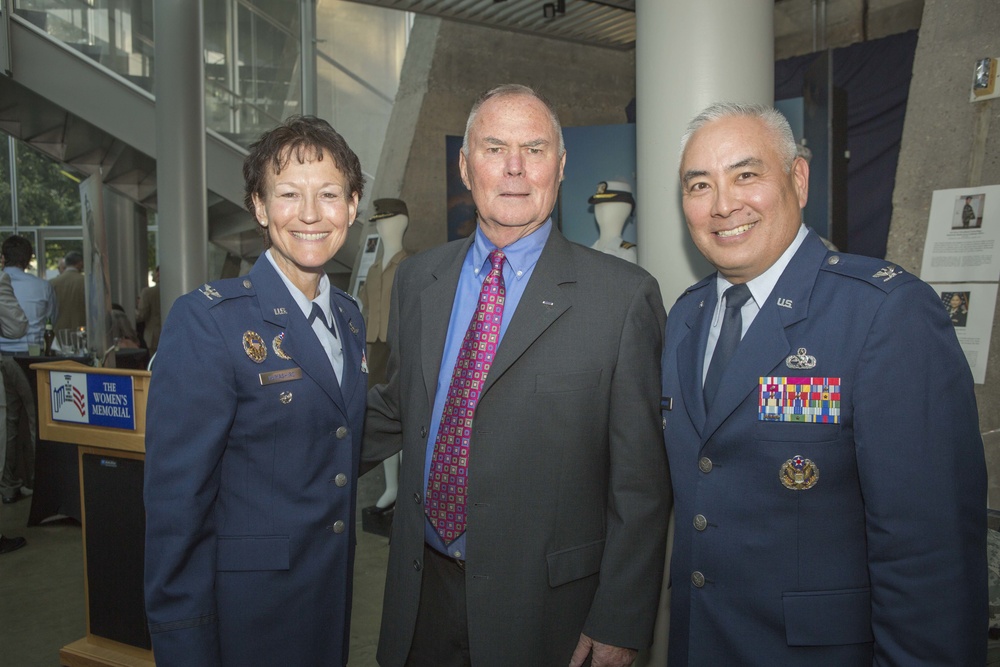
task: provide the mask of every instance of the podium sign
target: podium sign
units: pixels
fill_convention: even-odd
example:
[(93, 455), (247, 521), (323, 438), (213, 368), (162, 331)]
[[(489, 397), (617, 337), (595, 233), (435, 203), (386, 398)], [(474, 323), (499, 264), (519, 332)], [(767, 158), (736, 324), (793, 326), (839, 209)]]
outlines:
[(50, 371), (51, 413), (52, 420), (135, 431), (136, 426), (133, 378), (129, 376), (59, 371)]

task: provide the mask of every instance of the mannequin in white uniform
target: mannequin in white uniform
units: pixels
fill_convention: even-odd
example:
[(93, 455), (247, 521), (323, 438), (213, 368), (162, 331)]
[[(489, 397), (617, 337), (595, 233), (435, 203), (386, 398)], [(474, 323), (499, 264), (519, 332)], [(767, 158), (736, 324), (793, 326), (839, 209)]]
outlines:
[(596, 219), (600, 232), (600, 237), (592, 246), (592, 248), (624, 259), (637, 264), (637, 252), (635, 244), (622, 240), (622, 230), (634, 211), (634, 202), (630, 185), (622, 181), (604, 181), (598, 184), (597, 192), (588, 199), (588, 203), (593, 204)]
[[(408, 224), (408, 211), (405, 203), (397, 199), (379, 199), (374, 201), (375, 213), (369, 220), (376, 223), (376, 229), (381, 240), (380, 258), (373, 264), (359, 293), (367, 328), (369, 387), (385, 381), (388, 352), (386, 341), (391, 292), (395, 272), (398, 265), (408, 255), (403, 249), (403, 236)], [(401, 458), (401, 453), (383, 461), (386, 489), (374, 506), (376, 514), (385, 512), (394, 507), (398, 489), (398, 476)]]

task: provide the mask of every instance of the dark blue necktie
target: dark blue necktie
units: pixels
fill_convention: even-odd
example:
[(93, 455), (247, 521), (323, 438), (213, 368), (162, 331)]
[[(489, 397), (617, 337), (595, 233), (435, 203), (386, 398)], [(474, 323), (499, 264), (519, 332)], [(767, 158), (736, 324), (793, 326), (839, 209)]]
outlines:
[(705, 379), (703, 390), (706, 410), (710, 408), (718, 389), (722, 375), (734, 354), (741, 339), (742, 327), (741, 309), (751, 296), (748, 286), (744, 283), (729, 287), (724, 293), (725, 305), (725, 311), (718, 341), (711, 360), (708, 372)]
[(319, 319), (329, 331), (330, 331), (334, 338), (337, 338), (336, 328), (330, 325), (332, 324), (327, 322), (322, 309), (319, 304), (313, 303), (312, 311), (308, 319), (309, 324), (312, 325), (315, 320)]

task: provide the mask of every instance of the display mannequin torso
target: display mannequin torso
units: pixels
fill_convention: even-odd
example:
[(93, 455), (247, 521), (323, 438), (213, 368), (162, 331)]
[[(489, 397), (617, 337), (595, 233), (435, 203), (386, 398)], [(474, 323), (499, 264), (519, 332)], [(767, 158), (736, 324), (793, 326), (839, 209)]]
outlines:
[(625, 202), (612, 201), (594, 205), (595, 215), (600, 232), (600, 237), (592, 246), (592, 248), (627, 260), (633, 263), (637, 263), (637, 253), (635, 245), (622, 239), (622, 230), (631, 213), (632, 205)]

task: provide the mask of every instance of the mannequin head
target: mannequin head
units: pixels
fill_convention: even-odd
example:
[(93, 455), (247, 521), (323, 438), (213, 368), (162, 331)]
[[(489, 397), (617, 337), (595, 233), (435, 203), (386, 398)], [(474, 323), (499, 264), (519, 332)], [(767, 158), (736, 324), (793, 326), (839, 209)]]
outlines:
[(399, 214), (381, 218), (376, 221), (376, 230), (384, 242), (388, 244), (391, 239), (399, 239), (401, 246), (401, 240), (406, 228), (408, 225), (408, 216), (404, 214)]
[(408, 224), (408, 208), (403, 200), (391, 198), (375, 199), (373, 203), (375, 212), (368, 220), (376, 224), (376, 229), (382, 241), (382, 258), (383, 268), (387, 267), (393, 257), (403, 249), (402, 238)]
[(603, 181), (597, 185), (597, 192), (588, 199), (588, 203), (593, 204), (595, 215), (602, 237), (615, 236), (620, 236), (623, 228), (634, 209), (634, 202), (631, 187), (626, 181)]

